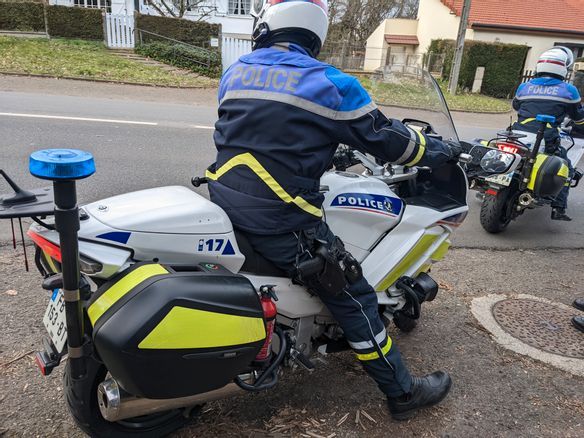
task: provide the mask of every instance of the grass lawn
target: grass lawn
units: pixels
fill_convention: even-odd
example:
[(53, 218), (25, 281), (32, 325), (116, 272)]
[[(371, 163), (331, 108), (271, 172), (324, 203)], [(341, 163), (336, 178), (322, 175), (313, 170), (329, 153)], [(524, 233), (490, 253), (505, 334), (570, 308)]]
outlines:
[[(362, 76), (358, 78), (378, 104), (397, 105), (405, 107), (409, 107), (427, 109), (433, 109), (437, 103), (434, 91), (419, 86), (414, 83), (408, 84), (403, 84), (383, 83), (372, 81), (370, 77)], [(503, 113), (511, 110), (511, 105), (509, 101), (482, 95), (466, 93), (453, 96), (446, 91), (446, 85), (441, 83), (441, 87), (450, 110), (457, 111), (465, 111), (483, 113)]]
[(156, 66), (148, 66), (136, 61), (121, 58), (107, 50), (103, 43), (90, 41), (77, 40), (55, 39), (50, 40), (9, 37), (1, 36), (0, 41), (0, 73), (4, 72), (47, 75), (57, 77), (69, 77), (118, 81), (166, 86), (217, 87), (217, 80), (205, 77), (187, 77), (166, 71)]

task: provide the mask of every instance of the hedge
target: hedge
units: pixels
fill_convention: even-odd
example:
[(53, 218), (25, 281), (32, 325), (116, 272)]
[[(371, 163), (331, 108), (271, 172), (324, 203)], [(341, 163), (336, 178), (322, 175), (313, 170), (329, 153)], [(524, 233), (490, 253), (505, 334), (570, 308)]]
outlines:
[(0, 2), (0, 30), (41, 32), (45, 31), (45, 26), (43, 12), (43, 5), (38, 3), (32, 3)]
[(172, 65), (183, 68), (211, 77), (219, 77), (221, 73), (221, 57), (218, 51), (186, 46), (181, 44), (169, 44), (161, 42), (151, 42), (136, 46), (135, 52), (144, 56)]
[[(211, 38), (213, 37), (217, 38), (221, 31), (221, 25), (199, 21), (197, 22), (184, 19), (136, 14), (136, 28), (145, 31), (190, 44), (200, 46), (208, 46)], [(156, 41), (156, 37), (143, 33), (142, 38), (143, 42), (149, 42)]]
[[(464, 89), (471, 89), (474, 79), (477, 67), (481, 66), (486, 67), (481, 92), (487, 95), (500, 98), (509, 98), (514, 94), (523, 70), (529, 47), (522, 45), (482, 42), (478, 41), (466, 41), (458, 85)], [(455, 40), (432, 40), (427, 53), (441, 53), (445, 55), (442, 77), (448, 79), (451, 71), (455, 45)]]
[[(57, 6), (47, 6), (47, 13), (48, 28), (50, 36), (96, 40), (104, 40), (102, 10), (75, 7)], [(29, 31), (45, 31), (45, 26), (43, 10), (44, 4), (28, 2), (0, 2), (0, 30)]]
[(104, 40), (102, 11), (98, 9), (89, 9), (76, 7), (56, 6), (49, 6), (47, 10), (49, 32), (51, 36), (95, 40)]

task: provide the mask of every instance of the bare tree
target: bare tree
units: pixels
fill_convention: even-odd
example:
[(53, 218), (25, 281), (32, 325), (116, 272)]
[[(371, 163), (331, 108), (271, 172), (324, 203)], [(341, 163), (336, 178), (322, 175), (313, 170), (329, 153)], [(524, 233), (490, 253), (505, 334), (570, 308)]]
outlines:
[(203, 20), (211, 15), (216, 9), (214, 3), (207, 0), (147, 0), (147, 4), (151, 6), (162, 16), (181, 18), (188, 12), (194, 12), (197, 18), (197, 22)]
[(330, 37), (333, 41), (341, 39), (356, 44), (363, 44), (365, 41), (384, 19), (389, 18), (415, 18), (417, 12), (418, 0), (329, 0), (328, 7), (329, 7)]

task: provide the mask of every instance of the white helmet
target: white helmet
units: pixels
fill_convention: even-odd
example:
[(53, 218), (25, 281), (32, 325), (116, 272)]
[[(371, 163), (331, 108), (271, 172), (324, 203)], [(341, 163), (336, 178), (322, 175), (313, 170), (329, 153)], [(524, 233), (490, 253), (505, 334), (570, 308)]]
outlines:
[(547, 74), (552, 74), (565, 79), (568, 73), (568, 70), (572, 65), (574, 61), (574, 56), (571, 50), (562, 46), (557, 46), (548, 50), (541, 55), (536, 66), (536, 75)]
[(291, 42), (296, 43), (309, 50), (313, 56), (317, 56), (326, 38), (328, 27), (328, 11), (327, 0), (253, 0), (251, 15), (255, 18), (252, 37), (254, 49), (265, 47), (278, 42)]

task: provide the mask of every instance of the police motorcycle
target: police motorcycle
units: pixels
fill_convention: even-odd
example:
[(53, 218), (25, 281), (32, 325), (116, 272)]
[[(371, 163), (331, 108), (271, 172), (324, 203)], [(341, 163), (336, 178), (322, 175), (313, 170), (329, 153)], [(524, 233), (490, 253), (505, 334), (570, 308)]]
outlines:
[[(574, 174), (571, 178), (566, 161), (560, 157), (546, 153), (544, 146), (544, 130), (556, 121), (553, 116), (539, 115), (536, 120), (541, 123), (537, 134), (512, 129), (511, 125), (507, 130), (498, 133), (495, 139), (487, 140), (477, 139), (469, 143), (463, 142), (463, 149), (474, 157), (473, 161), (465, 166), (467, 170), (471, 189), (476, 190), (481, 200), (480, 224), (488, 233), (499, 233), (505, 230), (510, 223), (526, 211), (549, 205), (564, 186), (569, 184), (572, 188), (577, 187), (583, 175), (581, 170), (575, 169)], [(584, 136), (573, 131), (569, 123), (564, 123), (560, 130), (561, 145), (567, 150), (569, 159), (575, 168), (584, 154)], [(487, 175), (476, 172), (478, 160), (483, 160), (483, 164), (487, 163), (487, 170), (497, 170), (489, 168), (488, 161), (491, 157), (497, 157), (501, 152), (510, 153), (516, 156), (517, 161), (511, 165), (512, 172)], [(488, 148), (485, 153), (484, 145)]]
[[(207, 402), (240, 394), (274, 388), (281, 372), (290, 367), (315, 368), (311, 357), (350, 349), (340, 329), (321, 301), (257, 254), (234, 229), (224, 211), (204, 197), (183, 186), (162, 187), (125, 194), (76, 207), (76, 182), (95, 172), (93, 157), (85, 151), (53, 149), (35, 152), (30, 157), (31, 174), (53, 182), (53, 187), (24, 191), (6, 176), (15, 193), (0, 197), (0, 218), (31, 217), (34, 221), (27, 234), (34, 241), (36, 266), (44, 278), (42, 286), (50, 296), (43, 322), (48, 332), (35, 359), (44, 376), (65, 360), (64, 392), (69, 410), (80, 428), (91, 436), (161, 436), (183, 426)], [(378, 293), (380, 312), (404, 331), (412, 330), (420, 317), (421, 303), (435, 299), (439, 285), (428, 275), (433, 263), (442, 259), (448, 251), (451, 234), (467, 216), (467, 177), (456, 160), (438, 169), (393, 167), (342, 145), (334, 159), (336, 167), (325, 174), (320, 182), (325, 196), (322, 215), (360, 265), (362, 272)], [(441, 91), (429, 73), (397, 78), (419, 87), (425, 96), (423, 107), (406, 109), (398, 102), (383, 108), (386, 113), (408, 114), (407, 125), (438, 137), (435, 126), (446, 141), (459, 141)], [(328, 275), (327, 251), (298, 266), (301, 275)], [(506, 153), (501, 152), (497, 172), (508, 173)], [(194, 186), (206, 182), (201, 178), (193, 178)], [(458, 161), (471, 160), (469, 155), (461, 155)]]

